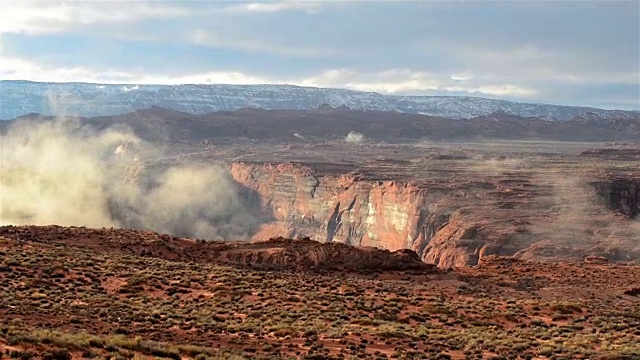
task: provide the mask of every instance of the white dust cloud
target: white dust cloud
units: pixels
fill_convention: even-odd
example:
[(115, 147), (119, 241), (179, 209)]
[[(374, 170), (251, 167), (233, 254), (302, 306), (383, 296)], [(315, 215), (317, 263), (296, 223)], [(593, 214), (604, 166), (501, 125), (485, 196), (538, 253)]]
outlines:
[(124, 129), (112, 129), (98, 133), (87, 129), (76, 122), (66, 120), (40, 121), (12, 125), (0, 139), (0, 225), (21, 225), (25, 224), (102, 227), (122, 227), (146, 229), (182, 236), (189, 236), (208, 239), (242, 239), (248, 237), (258, 224), (257, 219), (248, 213), (238, 186), (223, 168), (193, 164), (164, 168), (144, 166), (142, 160), (161, 155), (151, 146)]
[(358, 132), (352, 131), (350, 132), (349, 132), (345, 139), (345, 142), (355, 144), (359, 144), (363, 142), (364, 140), (364, 135)]

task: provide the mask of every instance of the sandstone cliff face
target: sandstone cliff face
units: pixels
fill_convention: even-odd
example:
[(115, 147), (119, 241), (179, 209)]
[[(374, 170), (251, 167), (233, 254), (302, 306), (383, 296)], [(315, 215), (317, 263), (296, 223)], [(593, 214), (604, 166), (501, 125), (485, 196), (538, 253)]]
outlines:
[[(263, 205), (273, 209), (274, 215), (281, 228), (286, 228), (286, 236), (293, 237), (300, 235), (306, 235), (318, 240), (328, 242), (334, 241), (361, 246), (372, 246), (393, 250), (411, 247), (416, 240), (424, 235), (420, 228), (425, 220), (424, 206), (426, 190), (416, 188), (409, 185), (390, 182), (375, 182), (359, 181), (355, 175), (316, 177), (309, 168), (288, 164), (255, 164), (233, 163), (231, 167), (231, 173), (236, 180), (246, 186), (257, 191), (262, 197)], [(259, 239), (269, 238), (272, 234), (259, 233), (255, 236)]]
[(412, 249), (426, 262), (445, 268), (475, 265), (485, 256), (493, 255), (556, 259), (577, 258), (592, 255), (604, 255), (613, 260), (640, 260), (640, 240), (634, 224), (615, 216), (598, 203), (596, 194), (607, 200), (610, 209), (619, 210), (631, 217), (637, 214), (638, 184), (620, 184), (614, 181), (604, 181), (594, 189), (553, 176), (546, 178), (535, 174), (507, 173), (470, 179), (462, 175), (445, 181), (424, 179), (397, 181), (392, 175), (368, 177), (359, 173), (321, 170), (322, 176), (305, 166), (286, 163), (273, 164), (236, 162), (228, 165), (234, 179), (259, 195), (262, 208), (273, 214), (274, 221), (266, 222), (251, 239), (263, 240), (279, 236), (294, 238), (304, 235), (323, 242), (337, 242), (359, 246), (370, 246), (389, 250)]
[[(364, 181), (355, 174), (319, 177), (306, 167), (289, 164), (262, 164), (234, 163), (230, 165), (230, 173), (237, 181), (260, 194), (263, 206), (272, 209), (277, 222), (264, 225), (261, 231), (254, 235), (253, 240), (263, 240), (275, 236), (297, 237), (306, 236), (325, 242), (339, 242), (359, 246), (371, 246), (389, 250), (414, 249), (425, 261), (446, 267), (476, 264), (482, 246), (475, 225), (460, 221), (449, 222), (451, 216), (456, 210), (451, 200), (456, 195), (448, 189), (408, 182), (386, 181)], [(466, 243), (457, 244), (460, 239), (466, 239)]]

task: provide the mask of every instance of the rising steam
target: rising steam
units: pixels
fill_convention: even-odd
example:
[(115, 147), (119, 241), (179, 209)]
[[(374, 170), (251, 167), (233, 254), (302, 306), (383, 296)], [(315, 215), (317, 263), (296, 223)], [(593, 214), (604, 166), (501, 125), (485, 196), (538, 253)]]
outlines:
[(73, 121), (59, 120), (47, 122), (33, 122), (14, 124), (0, 139), (2, 150), (0, 154), (0, 225), (12, 224), (63, 225), (98, 227), (122, 227), (148, 229), (177, 235), (211, 239), (240, 239), (248, 237), (258, 224), (257, 219), (248, 213), (237, 185), (223, 168), (193, 164), (162, 168), (144, 165), (144, 160), (161, 155), (152, 146), (144, 142), (125, 129), (113, 129), (97, 133)]

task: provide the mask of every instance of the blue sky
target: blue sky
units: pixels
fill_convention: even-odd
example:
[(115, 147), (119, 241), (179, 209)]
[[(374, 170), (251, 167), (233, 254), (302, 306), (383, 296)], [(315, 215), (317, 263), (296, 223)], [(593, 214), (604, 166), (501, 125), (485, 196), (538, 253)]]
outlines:
[(255, 2), (233, 1), (110, 1), (0, 0), (0, 78), (45, 81), (79, 81), (142, 84), (217, 83), (249, 84), (264, 83), (285, 83), (310, 86), (345, 88), (395, 94), (432, 95), (470, 95), (514, 100), (640, 110), (640, 1), (465, 1), (269, 1)]

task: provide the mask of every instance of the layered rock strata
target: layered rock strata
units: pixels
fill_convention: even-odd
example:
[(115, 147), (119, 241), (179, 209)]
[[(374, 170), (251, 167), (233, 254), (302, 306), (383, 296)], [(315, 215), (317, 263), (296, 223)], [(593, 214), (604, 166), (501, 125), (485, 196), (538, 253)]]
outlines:
[[(359, 246), (371, 246), (389, 250), (412, 249), (425, 261), (445, 268), (474, 265), (484, 256), (493, 255), (545, 258), (582, 257), (592, 255), (606, 255), (615, 260), (640, 259), (640, 248), (634, 248), (633, 228), (627, 233), (609, 222), (617, 220), (606, 213), (598, 203), (596, 193), (607, 193), (610, 207), (621, 210), (631, 216), (637, 209), (637, 185), (623, 187), (615, 181), (593, 188), (524, 171), (490, 176), (464, 174), (445, 183), (434, 179), (397, 179), (392, 173), (372, 175), (347, 169), (333, 168), (329, 164), (313, 165), (323, 171), (314, 171), (311, 166), (287, 163), (258, 163), (236, 162), (229, 165), (230, 172), (235, 180), (260, 195), (262, 207), (272, 210), (275, 221), (266, 224), (253, 236), (253, 240), (262, 240), (277, 236), (293, 237), (306, 236), (325, 242), (337, 242)], [(622, 237), (623, 246), (617, 250), (602, 246), (604, 240), (612, 236)], [(621, 251), (628, 258), (620, 258)]]

